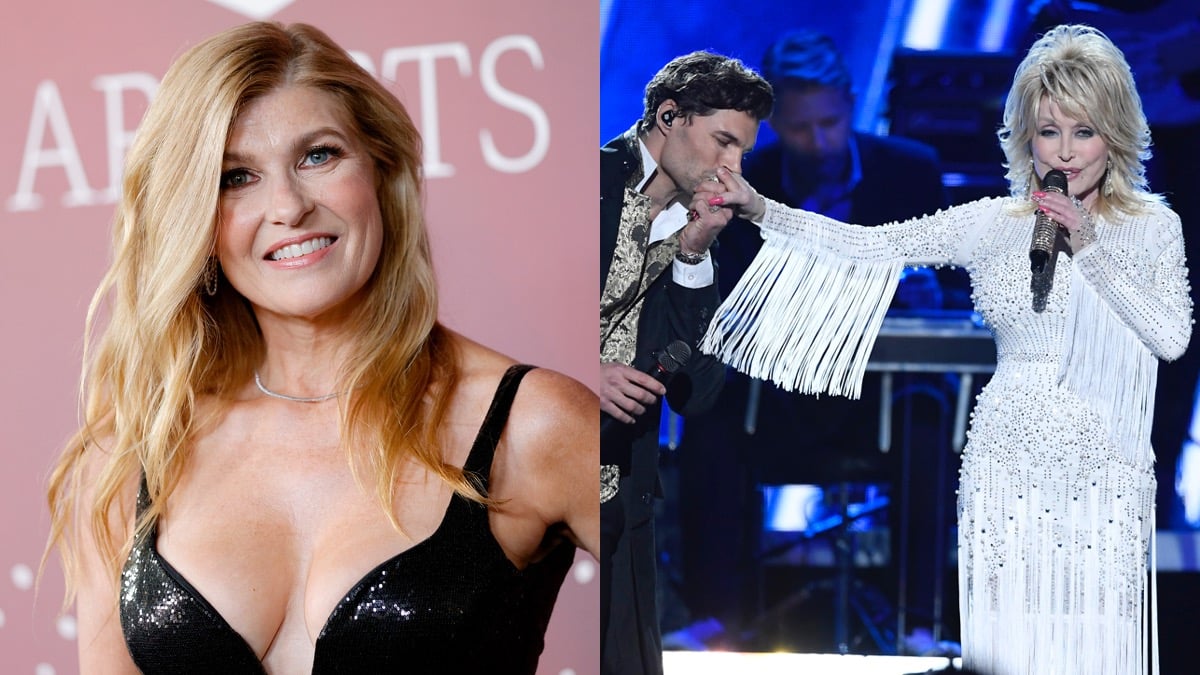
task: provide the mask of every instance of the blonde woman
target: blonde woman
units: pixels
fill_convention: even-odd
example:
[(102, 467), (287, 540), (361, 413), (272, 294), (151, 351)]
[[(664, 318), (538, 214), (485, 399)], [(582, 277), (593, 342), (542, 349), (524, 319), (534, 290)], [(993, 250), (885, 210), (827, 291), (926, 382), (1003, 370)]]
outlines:
[[(766, 244), (719, 314), (704, 346), (734, 366), (796, 390), (855, 395), (883, 313), (905, 262), (961, 265), (971, 274), (975, 306), (993, 330), (998, 350), (997, 370), (978, 400), (960, 474), (958, 558), (964, 666), (993, 675), (1045, 673), (1127, 674), (1147, 672), (1153, 622), (1147, 597), (1147, 556), (1153, 545), (1155, 482), (1150, 433), (1158, 358), (1170, 360), (1182, 355), (1191, 335), (1191, 309), (1179, 218), (1148, 187), (1142, 170), (1151, 139), (1132, 76), (1121, 52), (1101, 33), (1085, 26), (1059, 26), (1038, 39), (1017, 69), (999, 135), (1008, 163), (1011, 196), (970, 202), (929, 216), (875, 228), (856, 227), (763, 200), (738, 176), (725, 172), (708, 203), (730, 207), (761, 225)], [(1059, 224), (1050, 261), (1039, 275), (1031, 276), (1030, 248), (1036, 210)], [(1040, 179), (1053, 170), (1064, 172), (1069, 194), (1040, 190)]]
[[(551, 608), (576, 546), (598, 553), (598, 399), (580, 384), (554, 372), (526, 368), (439, 325), (430, 253), (422, 215), (420, 138), (402, 105), (326, 36), (310, 26), (255, 23), (223, 32), (188, 51), (171, 67), (130, 151), (114, 231), (115, 258), (92, 304), (85, 383), (85, 421), (53, 473), (49, 494), (53, 517), (52, 544), (60, 545), (77, 607), (83, 673), (534, 672)], [(102, 327), (96, 317), (102, 306), (111, 314)]]

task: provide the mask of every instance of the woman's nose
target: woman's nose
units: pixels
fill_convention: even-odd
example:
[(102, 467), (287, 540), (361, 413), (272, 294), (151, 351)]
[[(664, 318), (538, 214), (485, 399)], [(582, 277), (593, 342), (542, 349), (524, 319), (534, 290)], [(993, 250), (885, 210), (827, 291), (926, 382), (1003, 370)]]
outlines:
[(270, 199), (267, 216), (272, 224), (291, 226), (297, 225), (311, 208), (311, 201), (304, 189), (294, 177), (289, 176), (275, 180), (270, 191)]

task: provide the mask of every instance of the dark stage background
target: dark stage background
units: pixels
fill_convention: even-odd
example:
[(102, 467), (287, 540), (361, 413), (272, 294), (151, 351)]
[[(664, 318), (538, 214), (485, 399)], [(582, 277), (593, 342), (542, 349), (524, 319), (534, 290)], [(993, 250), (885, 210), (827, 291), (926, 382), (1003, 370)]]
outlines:
[[(907, 136), (936, 147), (950, 204), (1008, 192), (995, 132), (1015, 65), (1034, 36), (1056, 23), (1087, 23), (1103, 29), (1126, 53), (1135, 72), (1156, 142), (1149, 170), (1152, 189), (1164, 193), (1184, 222), (1194, 290), (1200, 259), (1194, 250), (1200, 239), (1200, 83), (1200, 0), (1083, 2), (1004, 0), (844, 0), (836, 3), (789, 0), (718, 4), (688, 0), (660, 3), (601, 1), (600, 143), (625, 131), (641, 115), (643, 85), (670, 58), (702, 48), (739, 58), (757, 70), (767, 47), (788, 30), (813, 29), (828, 34), (842, 51), (856, 86), (854, 127), (861, 132)], [(763, 490), (755, 471), (727, 471), (711, 485), (688, 486), (678, 467), (688, 446), (688, 427), (671, 418), (664, 422), (663, 478), (667, 490), (660, 517), (662, 622), (670, 644), (678, 648), (722, 647), (834, 652), (837, 570), (832, 567), (836, 537), (817, 536), (792, 548), (797, 528), (811, 527), (834, 493), (830, 489)], [(920, 397), (923, 379), (896, 382), (918, 393), (899, 402), (894, 420), (895, 447), (919, 459), (937, 455), (938, 464), (915, 463), (904, 477), (944, 502), (898, 528), (896, 492), (884, 484), (856, 486), (850, 496), (857, 505), (891, 504), (855, 523), (853, 572), (850, 651), (891, 654), (913, 629), (930, 629), (929, 641), (909, 644), (908, 653), (952, 648), (957, 638), (957, 605), (953, 547), (954, 487), (959, 459), (950, 446), (944, 396)], [(1158, 456), (1158, 511), (1163, 673), (1188, 672), (1180, 645), (1188, 639), (1181, 627), (1200, 599), (1196, 530), (1200, 528), (1200, 466), (1190, 440), (1200, 350), (1194, 347), (1179, 362), (1161, 365), (1153, 443)], [(946, 564), (945, 575), (933, 581), (941, 622), (915, 599), (906, 623), (897, 623), (897, 593), (902, 593), (895, 539), (903, 533), (916, 548), (950, 543), (938, 561)], [(714, 531), (728, 531), (728, 550), (705, 550), (688, 544), (688, 504), (705, 498), (704, 491), (751, 495), (741, 507), (764, 517), (710, 523)], [(730, 567), (750, 578), (731, 581), (736, 591), (698, 584), (687, 572), (703, 562), (687, 556), (734, 556)], [(770, 127), (762, 125), (758, 146), (774, 140)], [(803, 527), (783, 522), (799, 507)], [(743, 458), (754, 448), (730, 447), (729, 456)], [(974, 393), (987, 378), (984, 374), (970, 384)], [(714, 598), (737, 607), (712, 608)], [(919, 566), (908, 574), (934, 573)]]

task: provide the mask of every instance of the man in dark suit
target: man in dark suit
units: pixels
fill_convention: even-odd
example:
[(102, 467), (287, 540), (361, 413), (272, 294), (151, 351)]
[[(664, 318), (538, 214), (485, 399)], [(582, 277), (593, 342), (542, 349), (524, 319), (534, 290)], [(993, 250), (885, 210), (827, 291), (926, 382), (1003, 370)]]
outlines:
[(695, 186), (702, 180), (713, 180), (719, 168), (740, 172), (742, 156), (754, 146), (760, 121), (770, 114), (772, 91), (763, 79), (736, 60), (705, 52), (695, 52), (672, 60), (647, 84), (643, 117), (629, 131), (601, 148), (601, 482), (601, 592), (602, 672), (606, 675), (658, 674), (662, 672), (661, 639), (656, 611), (653, 504), (658, 488), (658, 425), (663, 394), (673, 409), (684, 416), (704, 411), (714, 403), (723, 381), (723, 366), (714, 359), (697, 353), (664, 385), (645, 372), (655, 363), (655, 353), (678, 339), (695, 349), (719, 303), (716, 269), (708, 250), (729, 219), (729, 211), (692, 200)]
[[(691, 423), (685, 431), (679, 451), (684, 600), (694, 618), (710, 616), (735, 625), (753, 620), (757, 611), (759, 536), (763, 519), (756, 483), (818, 482), (818, 475), (835, 473), (831, 468), (869, 467), (886, 476), (895, 457), (881, 457), (878, 449), (879, 377), (868, 372), (861, 400), (796, 395), (731, 371), (715, 412)], [(936, 151), (929, 146), (905, 139), (854, 132), (851, 121), (855, 100), (849, 72), (830, 38), (815, 32), (788, 33), (767, 50), (761, 70), (775, 90), (776, 102), (769, 123), (779, 140), (746, 158), (743, 176), (765, 197), (851, 223), (871, 226), (931, 213), (947, 204)], [(961, 271), (907, 270), (892, 308), (969, 307), (969, 283)], [(757, 226), (736, 218), (721, 233), (718, 254), (723, 295), (729, 293), (763, 244)], [(755, 405), (748, 407), (751, 387), (759, 388)]]

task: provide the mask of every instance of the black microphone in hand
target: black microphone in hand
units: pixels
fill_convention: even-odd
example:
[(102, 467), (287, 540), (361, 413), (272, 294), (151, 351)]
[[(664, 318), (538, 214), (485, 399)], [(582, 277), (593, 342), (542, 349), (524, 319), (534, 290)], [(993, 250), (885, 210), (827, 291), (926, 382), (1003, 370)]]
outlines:
[[(652, 362), (648, 365), (641, 365), (638, 369), (645, 373), (650, 375), (665, 386), (676, 373), (687, 364), (691, 357), (692, 351), (689, 345), (683, 340), (676, 340), (667, 345), (664, 349), (651, 355)], [(606, 441), (615, 440), (616, 436), (631, 425), (623, 423), (605, 413), (601, 413), (601, 434), (602, 448)]]
[[(1029, 253), (1031, 265), (1031, 271), (1036, 274), (1043, 272), (1053, 252), (1057, 233), (1058, 224), (1045, 213), (1039, 210), (1036, 215), (1036, 219)], [(1042, 182), (1041, 188), (1043, 192), (1055, 192), (1066, 195), (1068, 191), (1066, 175), (1061, 171), (1055, 169), (1047, 172)]]

